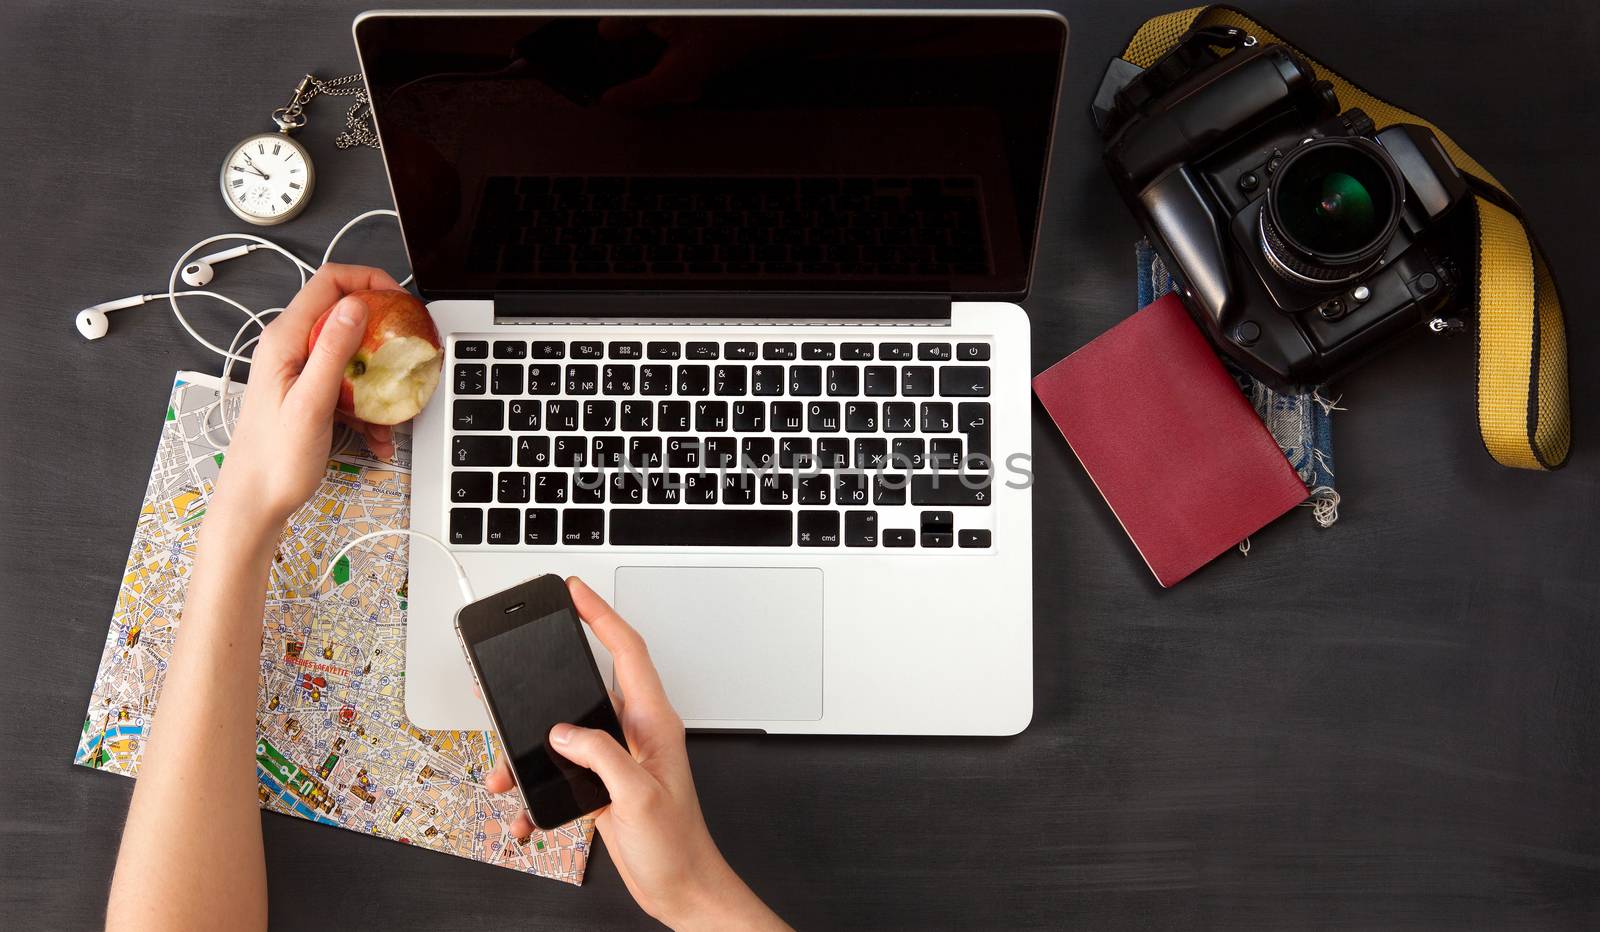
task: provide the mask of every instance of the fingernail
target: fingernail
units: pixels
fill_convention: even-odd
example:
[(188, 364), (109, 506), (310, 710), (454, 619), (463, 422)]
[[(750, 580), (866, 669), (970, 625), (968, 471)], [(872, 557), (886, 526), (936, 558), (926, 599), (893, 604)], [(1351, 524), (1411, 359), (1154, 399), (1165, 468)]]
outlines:
[(340, 301), (336, 313), (336, 317), (341, 324), (348, 325), (354, 325), (363, 321), (365, 314), (365, 305), (363, 301), (352, 296), (347, 296)]
[(550, 735), (552, 743), (560, 746), (564, 746), (569, 744), (576, 731), (575, 727), (569, 724), (558, 724), (553, 727)]

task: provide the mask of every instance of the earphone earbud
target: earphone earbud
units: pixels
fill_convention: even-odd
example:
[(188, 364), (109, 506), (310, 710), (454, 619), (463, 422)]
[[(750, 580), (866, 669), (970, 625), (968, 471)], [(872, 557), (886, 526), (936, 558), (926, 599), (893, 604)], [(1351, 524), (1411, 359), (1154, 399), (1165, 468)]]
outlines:
[(215, 272), (213, 266), (222, 262), (243, 256), (259, 247), (254, 244), (246, 244), (201, 257), (192, 261), (182, 269), (181, 278), (188, 286), (197, 288), (206, 286), (213, 280)]
[(100, 339), (106, 335), (109, 327), (108, 312), (141, 305), (161, 295), (135, 295), (129, 297), (101, 303), (80, 311), (75, 318), (76, 325), (81, 335), (90, 340)]

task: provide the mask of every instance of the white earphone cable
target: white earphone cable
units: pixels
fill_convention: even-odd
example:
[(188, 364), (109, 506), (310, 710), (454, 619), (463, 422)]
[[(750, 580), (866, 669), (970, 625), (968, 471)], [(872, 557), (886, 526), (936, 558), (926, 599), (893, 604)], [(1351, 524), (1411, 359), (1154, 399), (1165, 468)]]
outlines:
[(316, 581), (312, 591), (319, 591), (330, 576), (340, 559), (356, 546), (369, 540), (398, 535), (407, 535), (425, 540), (437, 547), (450, 560), (456, 575), (457, 583), (465, 604), (475, 601), (475, 596), (463, 567), (453, 552), (439, 539), (429, 534), (409, 529), (384, 529), (363, 534), (347, 542), (335, 554)]

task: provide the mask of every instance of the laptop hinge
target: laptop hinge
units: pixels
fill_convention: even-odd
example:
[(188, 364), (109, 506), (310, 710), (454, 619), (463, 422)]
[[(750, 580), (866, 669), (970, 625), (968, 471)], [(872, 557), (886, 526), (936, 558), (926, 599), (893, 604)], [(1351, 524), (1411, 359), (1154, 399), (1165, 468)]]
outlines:
[(783, 295), (683, 293), (619, 294), (613, 293), (565, 294), (497, 293), (493, 301), (496, 324), (606, 323), (621, 324), (697, 325), (702, 324), (733, 325), (749, 324), (819, 325), (948, 324), (953, 302), (949, 295), (925, 294), (866, 295), (858, 294), (787, 294)]

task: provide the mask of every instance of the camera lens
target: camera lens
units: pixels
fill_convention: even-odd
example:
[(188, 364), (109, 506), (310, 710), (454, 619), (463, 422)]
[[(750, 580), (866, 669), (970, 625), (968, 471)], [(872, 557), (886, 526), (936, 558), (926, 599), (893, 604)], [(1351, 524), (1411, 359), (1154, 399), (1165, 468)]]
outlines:
[(1393, 234), (1398, 221), (1402, 190), (1398, 173), (1389, 157), (1374, 144), (1360, 138), (1329, 138), (1306, 143), (1289, 154), (1275, 174), (1267, 195), (1261, 226), (1263, 252), (1275, 269), (1289, 277), (1316, 283), (1340, 283), (1362, 275), (1378, 260)]

